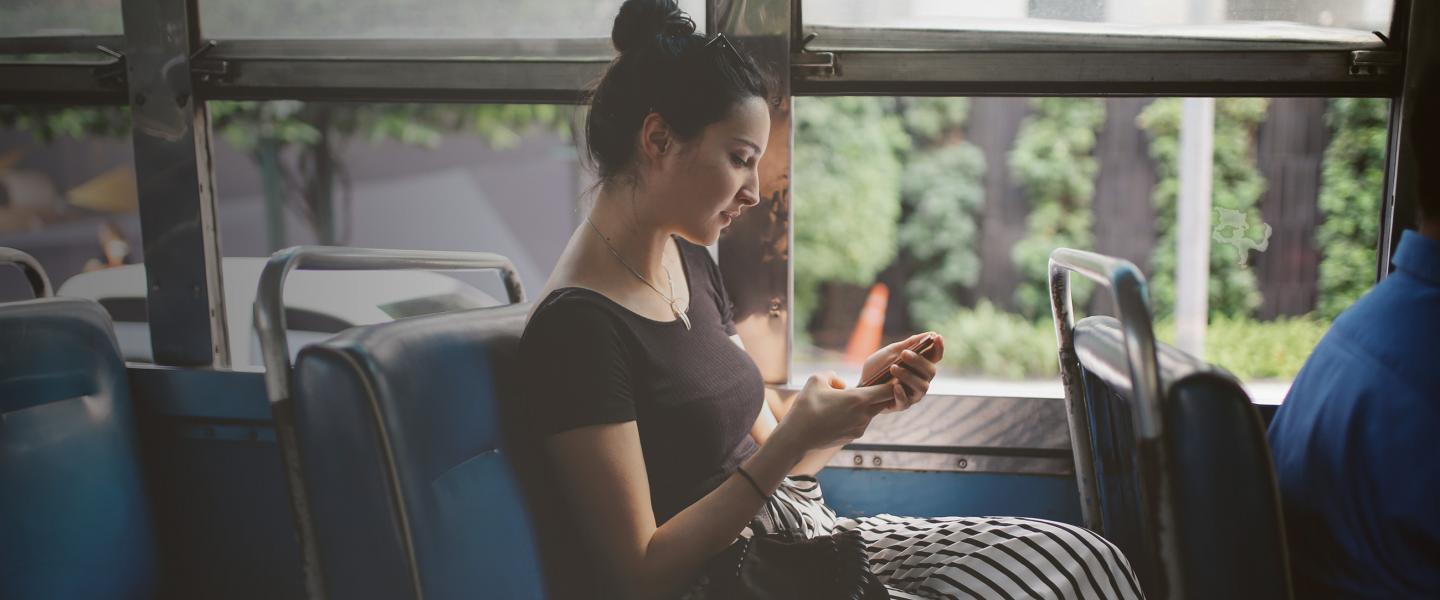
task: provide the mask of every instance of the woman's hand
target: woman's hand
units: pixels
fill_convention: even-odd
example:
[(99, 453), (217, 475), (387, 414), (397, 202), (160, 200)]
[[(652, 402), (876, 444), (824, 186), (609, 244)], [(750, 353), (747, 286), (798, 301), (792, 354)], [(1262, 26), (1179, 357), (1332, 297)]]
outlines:
[[(883, 369), (889, 369), (892, 379), (887, 383), (877, 387), (887, 387), (892, 390), (893, 398), (881, 412), (894, 412), (907, 409), (920, 401), (925, 395), (937, 372), (937, 364), (944, 356), (944, 340), (938, 333), (928, 332), (914, 335), (884, 347), (866, 359), (862, 367), (860, 381), (866, 381)], [(928, 358), (905, 349), (927, 335), (934, 336), (935, 342)]]
[(886, 386), (873, 386), (866, 388), (846, 389), (844, 381), (833, 373), (811, 376), (796, 397), (790, 409), (771, 435), (771, 439), (782, 438), (806, 452), (843, 445), (863, 435), (872, 418), (892, 402), (891, 390)]

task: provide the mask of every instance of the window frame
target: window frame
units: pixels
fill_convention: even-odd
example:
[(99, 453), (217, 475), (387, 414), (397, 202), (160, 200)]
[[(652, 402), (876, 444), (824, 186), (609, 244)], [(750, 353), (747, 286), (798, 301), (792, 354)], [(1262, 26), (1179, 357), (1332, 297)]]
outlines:
[[(0, 54), (72, 54), (73, 60), (0, 60), (1, 101), (19, 104), (128, 104), (137, 117), (182, 124), (181, 136), (163, 139), (138, 127), (133, 130), (148, 275), (177, 289), (150, 287), (149, 305), (165, 308), (150, 324), (158, 364), (226, 369), (224, 310), (216, 310), (221, 294), (206, 102), (212, 100), (278, 100), (577, 103), (612, 58), (606, 40), (586, 38), (555, 40), (205, 39), (199, 26), (199, 0), (122, 0), (125, 33), (118, 36), (33, 36), (0, 39)], [(1120, 50), (1069, 37), (1064, 43), (1091, 47), (966, 46), (965, 32), (903, 33), (885, 47), (845, 42), (864, 39), (863, 30), (805, 25), (798, 0), (706, 0), (706, 30), (724, 32), (779, 74), (780, 111), (772, 138), (794, 144), (788, 112), (792, 97), (821, 95), (1064, 96), (1268, 96), (1386, 97), (1394, 101), (1376, 280), (1384, 278), (1401, 229), (1413, 226), (1415, 159), (1407, 142), (1410, 88), (1420, 63), (1405, 56), (1440, 57), (1440, 44), (1417, 33), (1440, 22), (1440, 4), (1396, 0), (1387, 45), (1378, 39), (1367, 44), (1176, 42), (1173, 47), (1141, 40)], [(742, 332), (768, 384), (790, 386), (792, 335), (788, 306), (793, 295), (789, 193), (790, 147), (768, 153), (761, 170), (776, 175), (762, 192), (775, 225), (764, 231), (726, 235), (719, 247), (720, 262), (732, 295), (752, 314), (767, 316)], [(195, 178), (166, 183), (177, 162), (194, 167)], [(758, 257), (761, 247), (783, 247), (777, 261)], [(120, 52), (119, 58), (95, 60), (97, 45)], [(162, 43), (161, 30), (184, 32), (179, 43)], [(190, 73), (190, 77), (160, 77), (161, 73)], [(196, 331), (210, 332), (210, 339), (198, 340)], [(173, 232), (192, 232), (178, 242)]]

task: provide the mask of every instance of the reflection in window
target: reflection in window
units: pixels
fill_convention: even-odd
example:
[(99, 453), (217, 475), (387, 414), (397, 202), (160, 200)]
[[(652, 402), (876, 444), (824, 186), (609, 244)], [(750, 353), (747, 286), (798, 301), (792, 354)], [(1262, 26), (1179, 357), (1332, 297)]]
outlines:
[[(883, 310), (886, 340), (933, 328), (948, 339), (939, 391), (1018, 396), (1058, 396), (1059, 388), (1046, 278), (1046, 260), (1053, 247), (1075, 247), (1127, 258), (1146, 271), (1160, 338), (1175, 344), (1177, 202), (1182, 100), (1169, 98), (797, 98), (794, 162), (795, 374), (800, 378), (820, 368), (853, 373), (856, 333), (878, 324), (861, 319), (863, 305)], [(1383, 178), (1388, 100), (1227, 98), (1216, 100), (1208, 282), (1208, 327), (1204, 343), (1206, 358), (1242, 377), (1256, 397), (1278, 400), (1333, 317), (1373, 284), (1378, 207)], [(1109, 314), (1108, 299), (1078, 284), (1074, 295), (1078, 313)]]
[[(216, 148), (214, 164), (222, 248), (225, 257), (262, 257), (287, 246), (306, 244), (402, 249), (490, 251), (512, 259), (524, 284), (533, 290), (542, 286), (577, 222), (576, 203), (584, 182), (570, 132), (574, 107), (556, 105), (333, 103), (283, 101), (261, 102), (215, 102), (209, 103)], [(458, 276), (499, 299), (506, 295), (494, 273), (467, 273)]]
[(118, 34), (122, 32), (121, 0), (44, 0), (0, 3), (0, 37), (84, 35), (101, 35)]
[[(32, 107), (0, 106), (0, 246), (12, 247), (33, 255), (47, 272), (55, 289), (74, 274), (141, 262), (137, 195), (130, 140), (128, 110), (110, 107), (57, 109)], [(6, 301), (29, 296), (28, 288), (14, 286), (8, 278), (0, 291), (0, 298)]]
[[(1014, 29), (1024, 31), (1124, 32), (1126, 27), (1135, 27), (1134, 33), (1162, 28), (1244, 24), (1252, 28), (1259, 24), (1271, 24), (1274, 32), (1283, 32), (1286, 25), (1291, 24), (1362, 31), (1388, 30), (1394, 3), (1390, 0), (1000, 0), (982, 2), (956, 2), (941, 0), (913, 0), (902, 2), (874, 2), (870, 0), (804, 0), (803, 17), (807, 25), (923, 29)], [(1190, 30), (1191, 35), (1207, 35), (1201, 30)]]
[[(513, 38), (609, 38), (612, 24), (623, 0), (549, 0), (541, 2), (518, 2), (507, 0), (428, 0), (422, 4), (407, 0), (317, 0), (302, 2), (287, 0), (200, 0), (200, 11), (203, 28), (207, 35), (219, 38), (452, 38), (475, 39)], [(704, 27), (704, 0), (680, 0), (679, 5), (690, 14), (700, 28)]]

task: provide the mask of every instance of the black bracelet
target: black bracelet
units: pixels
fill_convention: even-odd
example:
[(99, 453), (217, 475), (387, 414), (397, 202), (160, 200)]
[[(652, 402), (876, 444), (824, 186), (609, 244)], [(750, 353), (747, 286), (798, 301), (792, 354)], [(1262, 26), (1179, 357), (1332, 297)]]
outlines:
[(763, 501), (769, 499), (769, 495), (765, 493), (752, 476), (741, 467), (737, 467), (737, 471), (752, 487), (761, 497)]

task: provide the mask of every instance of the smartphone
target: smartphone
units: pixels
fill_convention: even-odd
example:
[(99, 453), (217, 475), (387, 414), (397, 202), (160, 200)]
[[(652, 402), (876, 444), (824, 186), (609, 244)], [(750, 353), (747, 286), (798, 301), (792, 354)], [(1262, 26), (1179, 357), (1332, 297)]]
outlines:
[[(935, 335), (926, 335), (910, 345), (906, 349), (910, 350), (920, 355), (928, 358), (928, 354), (933, 350), (935, 343)], [(889, 367), (900, 362), (899, 355), (896, 360), (879, 372), (860, 384), (858, 387), (867, 387), (884, 383), (889, 381), (894, 378), (890, 371)]]

